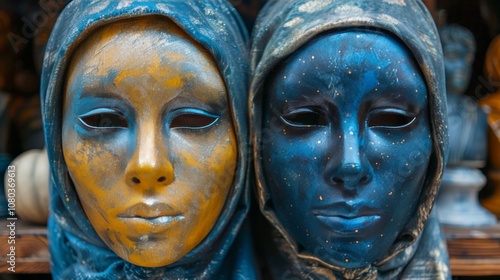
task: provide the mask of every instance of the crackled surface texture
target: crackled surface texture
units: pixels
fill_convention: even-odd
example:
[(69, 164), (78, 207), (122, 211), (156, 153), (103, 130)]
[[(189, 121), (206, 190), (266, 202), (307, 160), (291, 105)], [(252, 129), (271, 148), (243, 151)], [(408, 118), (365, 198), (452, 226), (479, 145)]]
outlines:
[(130, 20), (106, 26), (96, 31), (79, 46), (69, 67), (63, 115), (62, 145), (65, 161), (83, 207), (93, 227), (108, 246), (122, 258), (141, 266), (165, 266), (179, 259), (201, 242), (212, 228), (223, 206), (233, 178), (236, 161), (236, 143), (231, 121), (224, 84), (215, 64), (209, 55), (172, 23), (166, 25), (156, 17), (134, 21)]
[(191, 2), (138, 0), (134, 1), (72, 1), (61, 14), (48, 43), (42, 79), (43, 116), (52, 175), (51, 188), (51, 213), (49, 224), (52, 272), (55, 279), (190, 279), (204, 277), (233, 279), (240, 277), (252, 279), (255, 273), (249, 239), (244, 223), (248, 208), (247, 169), (246, 91), (247, 87), (246, 33), (244, 25), (232, 6), (224, 1), (201, 1)]

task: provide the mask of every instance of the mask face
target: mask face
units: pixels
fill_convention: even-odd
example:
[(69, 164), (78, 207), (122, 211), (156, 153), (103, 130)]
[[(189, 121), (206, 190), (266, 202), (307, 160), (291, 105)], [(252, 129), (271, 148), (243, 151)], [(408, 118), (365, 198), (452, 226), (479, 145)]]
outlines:
[(432, 144), (426, 85), (422, 75), (411, 54), (399, 41), (380, 33), (353, 30), (326, 34), (315, 39), (281, 63), (266, 80), (260, 153), (267, 186), (271, 195), (270, 204), (284, 229), (299, 246), (327, 263), (350, 268), (365, 266), (375, 261), (387, 252), (410, 218), (416, 214), (416, 210), (431, 154)]
[(466, 45), (463, 45), (458, 42), (445, 42), (443, 45), (443, 51), (445, 66), (445, 70), (447, 90), (448, 93), (452, 93), (461, 94), (465, 92), (469, 84), (472, 71), (472, 66), (474, 55), (468, 48)]
[(77, 49), (71, 61), (66, 78), (62, 136), (64, 158), (85, 213), (99, 236), (117, 255), (134, 264), (147, 267), (156, 267), (168, 265), (183, 257), (202, 241), (212, 229), (222, 210), (231, 187), (237, 159), (237, 146), (224, 82), (212, 57), (201, 47), (173, 23), (161, 18), (152, 17), (114, 23), (103, 27), (91, 34)]

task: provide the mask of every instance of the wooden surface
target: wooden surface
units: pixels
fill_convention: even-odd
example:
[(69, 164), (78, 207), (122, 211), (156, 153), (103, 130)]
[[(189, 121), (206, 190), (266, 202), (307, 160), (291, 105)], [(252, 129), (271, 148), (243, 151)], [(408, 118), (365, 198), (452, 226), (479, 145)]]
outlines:
[(491, 227), (469, 228), (463, 228), (443, 227), (446, 235), (452, 273), (455, 276), (489, 276), (496, 275), (500, 276), (500, 224)]
[[(15, 273), (50, 273), (50, 257), (48, 249), (47, 230), (45, 226), (35, 225), (19, 220), (8, 220), (4, 216), (0, 220), (0, 273), (12, 273), (8, 270), (11, 265), (6, 261), (9, 261), (9, 256), (7, 256), (10, 252), (11, 246), (15, 246)], [(11, 232), (8, 226), (11, 222), (15, 222), (15, 244), (8, 244), (9, 238)]]

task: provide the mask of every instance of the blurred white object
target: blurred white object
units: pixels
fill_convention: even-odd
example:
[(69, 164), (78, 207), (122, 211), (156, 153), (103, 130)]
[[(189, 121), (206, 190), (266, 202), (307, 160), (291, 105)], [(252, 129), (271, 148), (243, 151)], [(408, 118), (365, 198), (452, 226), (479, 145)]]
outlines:
[(449, 226), (470, 227), (491, 226), (496, 224), (496, 217), (481, 206), (478, 199), (478, 193), (486, 183), (486, 178), (478, 169), (463, 167), (457, 167), (453, 168), (446, 168), (441, 181), (441, 189), (437, 199), (436, 207), (439, 220), (441, 223)]
[[(49, 209), (49, 164), (46, 150), (34, 149), (25, 152), (16, 157), (11, 163), (15, 168), (15, 212), (21, 219), (39, 224), (47, 224)], [(8, 192), (8, 186), (7, 182), (8, 178), (6, 172), (5, 181), (5, 191)]]

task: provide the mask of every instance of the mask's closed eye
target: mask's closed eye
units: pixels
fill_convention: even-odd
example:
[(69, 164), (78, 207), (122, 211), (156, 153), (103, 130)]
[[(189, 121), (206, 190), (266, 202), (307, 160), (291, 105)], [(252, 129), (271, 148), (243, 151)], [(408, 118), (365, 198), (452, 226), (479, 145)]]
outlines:
[(207, 128), (211, 126), (216, 123), (219, 118), (216, 116), (204, 111), (199, 109), (187, 108), (188, 109), (183, 109), (176, 112), (176, 114), (173, 118), (170, 123), (170, 128), (179, 128), (196, 129), (200, 129)]
[(394, 129), (403, 128), (408, 126), (414, 122), (417, 116), (410, 115), (406, 112), (396, 109), (383, 109), (370, 114), (368, 121), (368, 127), (375, 128), (387, 128)]
[(95, 129), (99, 129), (122, 128), (127, 128), (128, 126), (126, 119), (113, 109), (103, 108), (99, 108), (101, 109), (96, 109), (89, 112), (79, 117), (80, 121), (88, 128)]
[(308, 127), (327, 126), (328, 124), (327, 120), (324, 115), (321, 111), (313, 108), (299, 108), (281, 116), (282, 121), (286, 124), (290, 126), (297, 127)]

